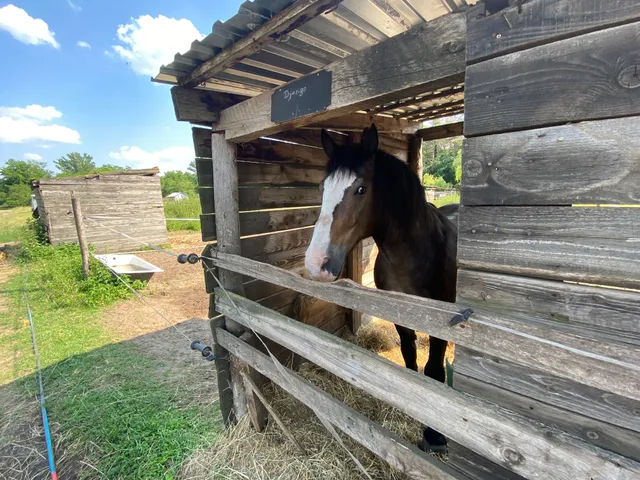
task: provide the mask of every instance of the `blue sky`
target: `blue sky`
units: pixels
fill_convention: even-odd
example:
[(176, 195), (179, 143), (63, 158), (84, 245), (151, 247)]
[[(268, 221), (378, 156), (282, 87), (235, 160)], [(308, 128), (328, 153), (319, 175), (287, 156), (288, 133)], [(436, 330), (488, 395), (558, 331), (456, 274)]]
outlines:
[(198, 35), (207, 35), (216, 19), (224, 21), (236, 13), (242, 0), (179, 1), (157, 0), (17, 0), (10, 2), (0, 1), (0, 49), (3, 74), (0, 78), (0, 166), (9, 159), (41, 158), (53, 169), (53, 160), (72, 151), (92, 154), (97, 164), (108, 163), (126, 165), (136, 168), (160, 166), (162, 170), (184, 169), (193, 155), (189, 125), (175, 120), (168, 86), (151, 84), (150, 77), (162, 63), (169, 63), (176, 52), (185, 50)]

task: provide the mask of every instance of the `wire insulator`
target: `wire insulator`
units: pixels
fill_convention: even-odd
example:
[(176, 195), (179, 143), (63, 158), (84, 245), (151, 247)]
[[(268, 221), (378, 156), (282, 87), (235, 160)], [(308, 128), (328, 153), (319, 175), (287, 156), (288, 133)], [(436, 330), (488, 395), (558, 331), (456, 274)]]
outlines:
[(190, 253), (192, 254), (181, 254), (177, 256), (177, 259), (180, 264), (184, 264), (188, 263), (191, 264), (195, 264), (199, 262), (200, 258), (200, 256), (194, 253)]
[(208, 361), (213, 361), (216, 359), (211, 348), (212, 347), (202, 345), (199, 341), (196, 340), (191, 343), (191, 349), (200, 351), (203, 357)]

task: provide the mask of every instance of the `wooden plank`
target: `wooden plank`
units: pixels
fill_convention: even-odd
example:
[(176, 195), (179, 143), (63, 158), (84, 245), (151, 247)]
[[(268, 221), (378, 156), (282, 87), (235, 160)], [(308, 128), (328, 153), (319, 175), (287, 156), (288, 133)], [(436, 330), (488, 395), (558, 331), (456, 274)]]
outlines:
[[(363, 272), (363, 244), (360, 240), (351, 251), (348, 256), (346, 265), (347, 269), (348, 278), (357, 283), (362, 283)], [(355, 334), (361, 326), (361, 320), (362, 314), (356, 310), (351, 309), (348, 314), (348, 322), (351, 333)]]
[(473, 136), (487, 133), (546, 126), (568, 122), (634, 115), (640, 114), (640, 81), (636, 75), (640, 45), (637, 40), (640, 35), (640, 22), (591, 33), (489, 60), (467, 68), (465, 91), (465, 136)]
[(238, 142), (336, 117), (359, 110), (373, 107), (385, 101), (403, 98), (430, 89), (457, 83), (464, 69), (466, 22), (463, 14), (451, 14), (428, 23), (418, 25), (410, 30), (378, 44), (352, 54), (325, 67), (332, 75), (332, 104), (323, 112), (277, 124), (271, 123), (271, 93), (267, 92), (222, 111), (220, 121), (215, 128), (224, 132), (227, 139)]
[(264, 139), (258, 139), (238, 145), (238, 155), (240, 159), (251, 161), (265, 161), (275, 163), (281, 163), (291, 165), (300, 165), (320, 167), (324, 168), (327, 163), (327, 159), (326, 155), (322, 149), (308, 147)]
[(640, 288), (640, 244), (638, 230), (640, 223), (640, 208), (526, 207), (461, 207), (459, 219), (458, 254), (459, 265), (466, 268), (537, 277), (634, 288)]
[(178, 80), (181, 87), (192, 88), (209, 79), (215, 74), (234, 66), (237, 62), (259, 50), (264, 46), (274, 42), (282, 36), (287, 34), (339, 3), (339, 0), (300, 0), (279, 12), (256, 29), (249, 35), (240, 39), (233, 44), (199, 66), (191, 72)]
[(636, 292), (571, 284), (554, 281), (460, 269), (458, 270), (457, 299), (484, 311), (489, 310), (498, 314), (517, 314), (527, 317), (527, 321), (598, 340), (627, 343), (640, 346), (640, 298), (640, 293)]
[(521, 480), (525, 477), (523, 477), (488, 460), (482, 456), (463, 446), (450, 440), (448, 447), (448, 464), (454, 469), (462, 473), (471, 480)]
[[(294, 165), (277, 164), (261, 162), (254, 162), (238, 161), (236, 164), (238, 171), (238, 181), (240, 186), (316, 186), (324, 179), (325, 173), (324, 168)], [(199, 159), (196, 159), (198, 180), (199, 187), (213, 187), (213, 163), (211, 159)]]
[[(242, 236), (260, 234), (309, 226), (314, 225), (319, 215), (320, 207), (254, 212), (244, 212), (240, 213), (240, 232)], [(216, 239), (215, 220), (215, 214), (200, 215), (202, 230), (202, 237), (203, 241), (212, 241)]]
[(344, 404), (290, 370), (273, 362), (272, 358), (244, 344), (220, 329), (218, 336), (225, 348), (259, 371), (297, 399), (325, 418), (333, 425), (339, 428), (351, 438), (367, 448), (384, 460), (410, 477), (418, 479), (429, 478), (447, 480), (457, 478), (447, 467), (431, 457), (424, 454), (418, 449)]
[(177, 121), (199, 122), (211, 124), (219, 121), (221, 110), (241, 101), (248, 98), (243, 96), (197, 89), (188, 89), (176, 86), (171, 88), (171, 95)]
[(232, 293), (233, 305), (227, 296), (216, 298), (216, 308), (260, 334), (273, 339), (368, 393), (403, 411), (424, 424), (429, 425), (458, 442), (521, 475), (571, 480), (578, 478), (633, 478), (640, 475), (640, 464), (584, 443), (556, 431), (541, 428), (534, 422), (483, 401), (458, 392), (417, 372), (410, 371), (355, 345), (276, 313)]
[(247, 258), (260, 258), (270, 254), (285, 252), (303, 247), (307, 247), (310, 243), (313, 232), (313, 228), (300, 228), (302, 229), (289, 230), (266, 235), (255, 236), (242, 239), (241, 244), (242, 255)]
[[(322, 195), (318, 188), (298, 187), (240, 187), (238, 201), (240, 211), (247, 211), (271, 209), (299, 207), (310, 207), (322, 205)], [(214, 213), (213, 196), (214, 189), (210, 188), (199, 188), (200, 199), (202, 210), (202, 214), (209, 214)]]
[(454, 377), (454, 388), (464, 392), (484, 399), (546, 425), (558, 428), (586, 442), (637, 461), (640, 460), (640, 434), (621, 427), (616, 427), (608, 423), (577, 414), (570, 410), (561, 409), (547, 402), (541, 402), (494, 386), (464, 375), (456, 371)]
[(508, 8), (495, 15), (479, 16), (477, 11), (470, 9), (468, 20), (467, 61), (471, 63), (558, 40), (571, 36), (618, 25), (622, 23), (640, 20), (640, 6), (636, 0), (600, 0), (596, 2), (586, 2), (578, 0), (532, 0)]
[(346, 133), (351, 132), (361, 133), (366, 128), (370, 127), (371, 123), (375, 123), (380, 134), (413, 134), (419, 127), (420, 124), (403, 119), (388, 116), (376, 115), (372, 115), (365, 113), (351, 112), (351, 113), (337, 117), (321, 120), (316, 119), (311, 123), (300, 127), (305, 130), (310, 129), (319, 130), (324, 128)]
[(640, 149), (640, 117), (626, 118), (596, 121), (532, 130), (465, 139), (463, 150), (463, 176), (461, 190), (461, 203), (469, 205), (593, 204), (640, 204), (640, 163), (637, 158), (637, 153)]
[(457, 123), (452, 123), (425, 128), (415, 132), (416, 136), (420, 136), (423, 141), (429, 141), (458, 136), (463, 136), (463, 130), (464, 122), (455, 122)]
[[(490, 385), (522, 395), (522, 402), (528, 401), (525, 397), (569, 411), (640, 434), (640, 417), (638, 413), (640, 406), (638, 401), (590, 387), (574, 381), (557, 377), (548, 373), (489, 355), (484, 355), (467, 348), (456, 346), (456, 357), (454, 365), (454, 387), (458, 388), (456, 379), (458, 374), (475, 379), (486, 385)], [(612, 369), (612, 375), (616, 374)]]
[[(208, 256), (212, 264), (232, 269), (246, 275), (273, 283), (379, 318), (458, 344), (523, 365), (545, 371), (563, 378), (579, 379), (583, 384), (632, 398), (640, 401), (640, 384), (637, 380), (640, 361), (640, 350), (625, 344), (610, 344), (600, 341), (595, 341), (510, 318), (483, 312), (475, 312), (470, 321), (457, 328), (450, 327), (451, 312), (462, 311), (464, 305), (453, 304), (396, 292), (370, 289), (344, 279), (327, 284), (309, 280), (291, 272), (235, 255), (230, 255), (211, 250)], [(612, 361), (616, 366), (616, 377), (611, 377)]]

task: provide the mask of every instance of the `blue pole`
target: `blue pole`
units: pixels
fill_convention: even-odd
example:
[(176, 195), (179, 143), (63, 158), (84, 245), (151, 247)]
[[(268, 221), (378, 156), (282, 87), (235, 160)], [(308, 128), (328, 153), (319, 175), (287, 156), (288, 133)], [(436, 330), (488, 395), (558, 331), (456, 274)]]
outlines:
[(41, 407), (41, 411), (44, 429), (45, 438), (49, 467), (51, 475), (51, 480), (58, 480), (57, 473), (55, 467), (55, 463), (49, 425), (45, 402), (43, 383), (40, 365), (40, 360), (35, 335), (35, 331), (32, 314), (29, 304), (27, 295), (25, 289), (24, 295), (30, 327), (33, 348), (36, 359), (36, 363), (39, 389), (39, 402)]

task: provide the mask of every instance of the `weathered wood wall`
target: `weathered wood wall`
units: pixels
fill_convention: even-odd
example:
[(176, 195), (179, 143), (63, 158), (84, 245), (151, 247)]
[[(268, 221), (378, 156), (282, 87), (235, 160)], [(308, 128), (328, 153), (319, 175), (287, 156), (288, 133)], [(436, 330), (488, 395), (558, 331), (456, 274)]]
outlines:
[(167, 244), (168, 240), (159, 177), (155, 176), (104, 174), (90, 178), (78, 177), (69, 177), (57, 179), (41, 179), (36, 190), (36, 198), (38, 202), (38, 210), (52, 244), (71, 243), (77, 242), (77, 234), (72, 215), (68, 214), (71, 209), (71, 192), (74, 192), (81, 205), (83, 216), (93, 218), (105, 227), (100, 226), (90, 220), (85, 220), (85, 230), (88, 243), (95, 246), (97, 252), (122, 252), (135, 250), (141, 248), (143, 244), (116, 233), (107, 227), (153, 245)]
[[(518, 320), (524, 329), (530, 326), (571, 334), (599, 343), (602, 352), (639, 345), (638, 309), (640, 293), (618, 287), (640, 288), (640, 207), (640, 180), (639, 134), (640, 121), (640, 84), (636, 74), (640, 57), (640, 7), (638, 2), (578, 2), (571, 0), (533, 0), (486, 17), (481, 4), (469, 10), (468, 29), (463, 165), (458, 253), (459, 267), (457, 302)], [(454, 387), (565, 432), (585, 442), (640, 461), (640, 401), (585, 385), (587, 378), (561, 378), (545, 370), (523, 366), (460, 346), (456, 348)], [(523, 478), (454, 443), (449, 463), (475, 479)]]

